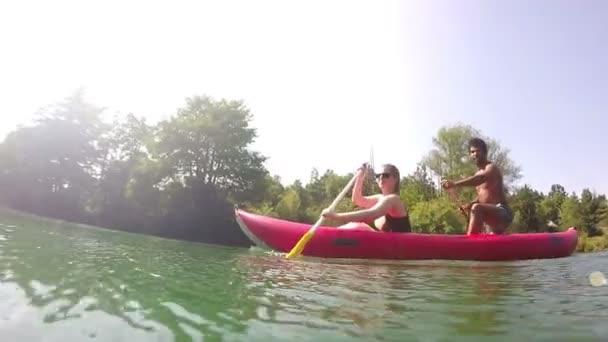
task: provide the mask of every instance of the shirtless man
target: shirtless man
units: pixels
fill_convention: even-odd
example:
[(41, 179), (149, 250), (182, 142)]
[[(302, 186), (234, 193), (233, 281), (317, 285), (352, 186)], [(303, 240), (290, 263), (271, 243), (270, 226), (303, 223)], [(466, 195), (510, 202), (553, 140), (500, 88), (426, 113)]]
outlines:
[(487, 160), (487, 147), (485, 142), (478, 138), (474, 138), (469, 141), (470, 153), (472, 158), (476, 163), (478, 170), (473, 176), (457, 181), (452, 181), (446, 180), (442, 181), (442, 186), (446, 189), (450, 189), (465, 186), (476, 186), (477, 200), (461, 208), (464, 211), (470, 211), (470, 219), (468, 225), (467, 235), (479, 234), (482, 230), (484, 223), (488, 225), (493, 233), (498, 234), (504, 233), (513, 220), (513, 213), (507, 203), (505, 194), (502, 174), (496, 165), (492, 162)]

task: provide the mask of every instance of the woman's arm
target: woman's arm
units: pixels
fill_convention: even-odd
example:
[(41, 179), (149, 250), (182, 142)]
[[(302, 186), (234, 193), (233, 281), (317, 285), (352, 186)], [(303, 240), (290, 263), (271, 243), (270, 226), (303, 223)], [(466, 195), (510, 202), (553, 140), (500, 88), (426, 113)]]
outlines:
[(396, 196), (388, 196), (376, 201), (376, 204), (371, 207), (366, 209), (342, 213), (334, 213), (324, 210), (322, 214), (325, 217), (336, 220), (349, 222), (350, 221), (360, 221), (368, 219), (374, 219), (381, 216), (385, 215), (389, 211), (392, 206), (394, 202), (392, 202), (399, 198)]
[(366, 208), (370, 208), (374, 206), (378, 201), (379, 195), (365, 196), (362, 195), (363, 182), (367, 173), (367, 166), (366, 166), (359, 169), (359, 173), (356, 181), (353, 188), (352, 193), (351, 199), (354, 204), (360, 207)]

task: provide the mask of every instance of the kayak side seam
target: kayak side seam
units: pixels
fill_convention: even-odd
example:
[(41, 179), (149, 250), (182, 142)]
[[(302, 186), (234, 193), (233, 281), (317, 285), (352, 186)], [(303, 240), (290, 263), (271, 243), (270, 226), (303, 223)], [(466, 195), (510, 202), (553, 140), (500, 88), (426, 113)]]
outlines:
[(237, 210), (235, 210), (235, 217), (236, 221), (240, 228), (247, 237), (257, 246), (261, 248), (270, 249), (268, 250), (272, 249), (261, 240), (255, 236), (247, 226), (242, 220), (239, 215)]

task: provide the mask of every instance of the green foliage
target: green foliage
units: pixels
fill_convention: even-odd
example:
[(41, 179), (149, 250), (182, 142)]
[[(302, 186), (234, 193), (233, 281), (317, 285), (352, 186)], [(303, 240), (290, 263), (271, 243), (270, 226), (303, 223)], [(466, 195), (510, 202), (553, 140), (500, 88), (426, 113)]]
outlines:
[(260, 206), (266, 206), (271, 208), (277, 205), (281, 195), (286, 190), (281, 183), (280, 177), (276, 176), (273, 177), (267, 174), (266, 174), (262, 180), (255, 182), (248, 200), (243, 203), (245, 207), (250, 208), (254, 210), (256, 202)]
[(58, 213), (77, 212), (79, 220), (83, 218), (81, 209), (91, 195), (102, 156), (102, 150), (98, 147), (105, 127), (100, 119), (102, 109), (87, 103), (83, 100), (83, 92), (79, 91), (57, 105), (45, 108), (37, 114), (36, 122), (33, 126), (23, 127), (9, 134), (0, 148), (2, 157), (0, 164), (3, 171), (0, 182), (4, 185), (5, 202), (27, 206), (35, 213), (52, 216)]
[(589, 237), (585, 232), (579, 234), (576, 250), (578, 252), (594, 252), (603, 250), (608, 249), (608, 234), (603, 234), (605, 235), (599, 236)]
[(561, 209), (561, 222), (563, 227), (582, 227), (582, 211), (580, 203), (578, 198), (575, 193), (574, 193), (569, 196), (565, 198), (562, 204)]
[(282, 194), (278, 203), (275, 209), (278, 216), (285, 219), (289, 220), (296, 221), (300, 219), (300, 214), (301, 202), (298, 190), (294, 188), (289, 188)]
[(191, 176), (204, 184), (212, 184), (217, 188), (242, 199), (253, 190), (255, 182), (262, 180), (266, 173), (262, 165), (266, 158), (257, 153), (250, 151), (246, 148), (256, 136), (255, 129), (248, 126), (252, 116), (240, 101), (216, 101), (207, 96), (187, 98), (185, 107), (179, 109), (176, 116), (159, 124), (157, 145), (155, 150), (158, 157), (163, 163), (168, 172), (167, 181), (183, 181)]
[(548, 226), (554, 228), (559, 227), (562, 223), (562, 206), (567, 197), (567, 194), (564, 188), (561, 185), (555, 184), (551, 186), (551, 190), (548, 195), (540, 200), (540, 206), (539, 211), (541, 216), (545, 218)]
[[(300, 216), (304, 222), (311, 222), (317, 220), (322, 210), (330, 205), (333, 200), (346, 185), (345, 177), (339, 176), (329, 169), (321, 176), (319, 175), (318, 170), (313, 169), (308, 184), (304, 187), (300, 188), (301, 193), (305, 193), (307, 195), (303, 195), (307, 198), (307, 207), (303, 208), (303, 212)], [(344, 205), (345, 200), (338, 205), (340, 209), (340, 205)]]
[(511, 198), (511, 204), (512, 208), (515, 213), (513, 223), (513, 229), (519, 232), (536, 232), (545, 231), (546, 223), (540, 207), (541, 202), (544, 200), (542, 195), (538, 192), (525, 185), (525, 186), (515, 191)]
[(412, 207), (410, 211), (410, 215), (413, 228), (415, 232), (424, 233), (440, 233), (457, 234), (466, 232), (466, 222), (455, 208), (453, 203), (447, 198), (443, 197), (439, 197), (428, 201), (419, 202)]
[(600, 227), (604, 228), (608, 228), (608, 215), (604, 215), (604, 217), (600, 223)]
[[(285, 186), (279, 177), (271, 175), (263, 165), (266, 158), (248, 147), (256, 138), (256, 130), (250, 126), (252, 115), (241, 101), (215, 100), (207, 96), (193, 96), (168, 120), (152, 125), (131, 114), (109, 125), (101, 120), (102, 108), (85, 101), (80, 90), (63, 101), (39, 111), (35, 124), (12, 131), (0, 145), (0, 185), (3, 189), (0, 199), (4, 205), (42, 215), (114, 228), (175, 238), (229, 244), (245, 245), (250, 243), (240, 231), (233, 218), (233, 208), (235, 204), (257, 213), (311, 224), (317, 220), (322, 210), (330, 205), (352, 177), (352, 174), (340, 175), (328, 169), (322, 175), (314, 168), (306, 185), (299, 180)], [(433, 139), (434, 148), (421, 160), (415, 171), (402, 177), (400, 196), (408, 208), (414, 232), (463, 234), (467, 223), (457, 210), (457, 206), (438, 185), (439, 177), (454, 179), (472, 175), (476, 167), (467, 159), (469, 138), (482, 137), (489, 145), (490, 157), (502, 170), (506, 183), (511, 186), (521, 178), (521, 170), (509, 157), (509, 150), (469, 125), (444, 126)], [(608, 203), (605, 196), (584, 189), (580, 196), (568, 194), (562, 186), (554, 184), (547, 196), (527, 186), (515, 189), (509, 197), (515, 216), (511, 231), (530, 232), (563, 230), (573, 225), (581, 229), (580, 250), (594, 250), (608, 246), (608, 236), (600, 236), (608, 225)], [(339, 212), (357, 209), (349, 199), (350, 193), (335, 208)], [(365, 181), (363, 192), (367, 195), (378, 192), (375, 180), (371, 177)], [(475, 196), (473, 188), (458, 193), (460, 204), (472, 200)]]
[(401, 189), (400, 196), (408, 206), (413, 208), (417, 203), (432, 200), (438, 196), (438, 190), (435, 184), (434, 184), (427, 168), (419, 165), (416, 170), (412, 174), (402, 178), (401, 183)]
[(588, 189), (583, 189), (580, 200), (580, 208), (582, 216), (581, 225), (582, 229), (590, 236), (601, 235), (603, 232), (598, 225), (605, 220), (608, 214), (608, 204), (604, 195), (599, 196)]
[(137, 156), (146, 154), (150, 148), (153, 141), (151, 140), (152, 132), (152, 128), (147, 125), (144, 119), (137, 118), (132, 114), (128, 114), (124, 121), (114, 120), (113, 127), (108, 133), (104, 142), (104, 146), (106, 153), (106, 161), (125, 161)]
[(20, 128), (9, 134), (0, 146), (0, 165), (4, 171), (0, 176), (0, 184), (4, 189), (2, 201), (7, 206), (48, 216), (110, 227), (171, 237), (232, 244), (243, 244), (247, 242), (231, 220), (232, 202), (245, 202), (253, 198), (260, 198), (272, 205), (283, 190), (279, 182), (269, 177), (263, 164), (265, 157), (247, 148), (257, 134), (249, 125), (252, 116), (240, 101), (215, 100), (204, 95), (187, 99), (185, 107), (178, 110), (175, 117), (151, 127), (130, 113), (124, 120), (115, 120), (111, 126), (99, 119), (102, 109), (84, 101), (81, 90), (61, 103), (46, 108), (40, 112), (34, 125)]

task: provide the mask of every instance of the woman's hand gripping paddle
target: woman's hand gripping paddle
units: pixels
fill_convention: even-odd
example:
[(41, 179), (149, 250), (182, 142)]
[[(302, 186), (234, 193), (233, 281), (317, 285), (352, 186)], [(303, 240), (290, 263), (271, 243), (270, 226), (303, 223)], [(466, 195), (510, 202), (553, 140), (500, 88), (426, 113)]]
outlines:
[[(323, 221), (324, 217), (321, 215), (317, 222), (307, 231), (292, 249), (287, 255), (286, 258), (292, 258), (300, 255), (303, 250), (314, 235), (317, 229)], [(353, 185), (357, 178), (358, 174), (357, 172), (342, 191), (338, 196), (332, 203), (329, 208), (330, 211), (333, 211), (336, 206), (345, 195), (348, 191)]]

